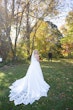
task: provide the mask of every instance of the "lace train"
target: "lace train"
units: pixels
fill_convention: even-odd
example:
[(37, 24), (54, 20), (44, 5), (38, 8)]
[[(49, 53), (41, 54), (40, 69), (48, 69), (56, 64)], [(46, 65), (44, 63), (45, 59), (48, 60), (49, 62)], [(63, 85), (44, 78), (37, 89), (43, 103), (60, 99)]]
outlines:
[(45, 81), (42, 74), (42, 71), (38, 62), (36, 64), (32, 64), (30, 65), (28, 70), (26, 76), (22, 78), (15, 81), (9, 88), (11, 89), (10, 92), (9, 99), (10, 101), (14, 101), (15, 105), (24, 104), (26, 105), (30, 103), (31, 105), (34, 101), (35, 103), (35, 100), (39, 100), (40, 98), (40, 97), (44, 96), (47, 97), (47, 93), (50, 87)]

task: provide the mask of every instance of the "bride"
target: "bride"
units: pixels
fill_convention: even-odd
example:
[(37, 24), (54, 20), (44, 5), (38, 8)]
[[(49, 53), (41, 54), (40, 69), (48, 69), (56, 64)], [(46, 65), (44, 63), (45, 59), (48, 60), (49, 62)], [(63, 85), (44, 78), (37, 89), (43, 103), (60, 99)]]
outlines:
[(14, 103), (15, 105), (24, 104), (26, 105), (30, 103), (31, 105), (34, 101), (35, 103), (35, 100), (39, 100), (41, 98), (39, 97), (46, 96), (47, 98), (47, 93), (50, 87), (45, 81), (43, 76), (39, 61), (39, 55), (37, 50), (34, 50), (31, 57), (31, 62), (26, 74), (23, 78), (16, 80), (10, 87), (9, 85), (10, 90), (11, 88), (9, 98), (10, 101), (14, 101)]

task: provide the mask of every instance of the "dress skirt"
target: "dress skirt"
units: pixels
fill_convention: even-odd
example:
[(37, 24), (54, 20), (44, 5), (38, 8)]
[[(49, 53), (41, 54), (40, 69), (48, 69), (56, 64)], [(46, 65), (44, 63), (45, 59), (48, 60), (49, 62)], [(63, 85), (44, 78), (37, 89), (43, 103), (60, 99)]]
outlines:
[(43, 96), (47, 97), (47, 93), (50, 87), (49, 84), (48, 85), (44, 79), (40, 65), (41, 64), (37, 61), (32, 63), (31, 63), (27, 71), (26, 75), (22, 78), (17, 80), (13, 83), (11, 84), (13, 85), (9, 86), (10, 90), (9, 100), (12, 101), (14, 101), (15, 106), (16, 105), (23, 104), (28, 105), (26, 104), (31, 104), (37, 100), (41, 99), (39, 98)]

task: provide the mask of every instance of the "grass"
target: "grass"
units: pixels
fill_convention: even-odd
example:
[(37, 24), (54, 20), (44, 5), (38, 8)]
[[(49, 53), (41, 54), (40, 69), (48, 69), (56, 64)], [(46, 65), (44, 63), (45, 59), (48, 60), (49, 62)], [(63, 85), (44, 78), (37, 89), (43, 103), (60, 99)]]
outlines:
[(8, 88), (12, 83), (13, 82), (17, 79), (21, 78), (21, 77), (25, 76), (27, 69), (29, 65), (30, 64), (25, 64), (9, 65), (10, 66), (5, 65), (5, 66), (0, 68), (0, 110), (73, 110), (73, 59), (69, 60), (68, 59), (64, 59), (62, 60), (54, 60), (51, 62), (45, 61), (41, 62), (41, 67), (43, 71), (44, 78), (46, 81), (51, 87), (48, 93), (48, 96), (46, 97), (41, 97), (40, 100), (35, 102), (31, 105), (30, 104), (28, 105), (23, 105), (23, 104), (16, 106), (15, 107), (14, 102), (10, 102), (8, 97), (9, 93), (9, 88)]

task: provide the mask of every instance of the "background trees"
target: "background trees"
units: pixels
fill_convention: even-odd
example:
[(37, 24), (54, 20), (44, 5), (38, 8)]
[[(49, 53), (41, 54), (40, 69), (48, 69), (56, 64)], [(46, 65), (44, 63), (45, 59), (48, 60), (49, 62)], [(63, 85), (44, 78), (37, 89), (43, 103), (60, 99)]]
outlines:
[[(55, 25), (51, 22), (50, 21), (46, 22), (43, 20), (47, 17), (51, 18), (58, 15), (60, 11), (61, 5), (60, 1), (56, 0), (36, 0), (1, 0), (0, 3), (1, 8), (0, 11), (0, 25), (1, 23), (0, 32), (0, 54), (5, 60), (7, 59), (11, 59), (15, 60), (18, 56), (21, 59), (30, 57), (31, 53), (34, 48), (38, 48), (41, 54), (41, 56), (43, 56), (47, 55), (47, 53), (50, 49), (53, 53), (54, 51), (57, 55), (57, 53), (61, 53), (61, 47), (60, 40), (62, 37), (62, 35), (60, 31), (58, 29), (56, 25)], [(65, 21), (68, 23), (69, 20)], [(61, 44), (62, 43), (63, 39), (62, 39)], [(71, 31), (68, 32), (71, 33)], [(4, 47), (5, 51), (3, 49)], [(68, 34), (67, 36), (69, 36)], [(63, 48), (63, 45), (62, 46)]]
[[(58, 29), (56, 25), (55, 25), (51, 22), (47, 21), (49, 22), (46, 22), (42, 20), (41, 20), (37, 23), (37, 27), (36, 25), (31, 33), (31, 37), (30, 35), (31, 41), (31, 49), (33, 47), (38, 49), (42, 56), (43, 57), (47, 57), (48, 52), (50, 51), (54, 54), (55, 52), (56, 54), (58, 50), (57, 49), (58, 44), (57, 46), (58, 43), (60, 46), (60, 39), (62, 38), (62, 34), (61, 33)], [(35, 42), (34, 44), (33, 46), (33, 42)], [(39, 25), (40, 23), (40, 27)]]
[(62, 31), (64, 36), (61, 40), (63, 51), (62, 49), (62, 53), (66, 56), (71, 57), (73, 56), (73, 11), (70, 11), (67, 16), (66, 19), (66, 24), (63, 28)]

